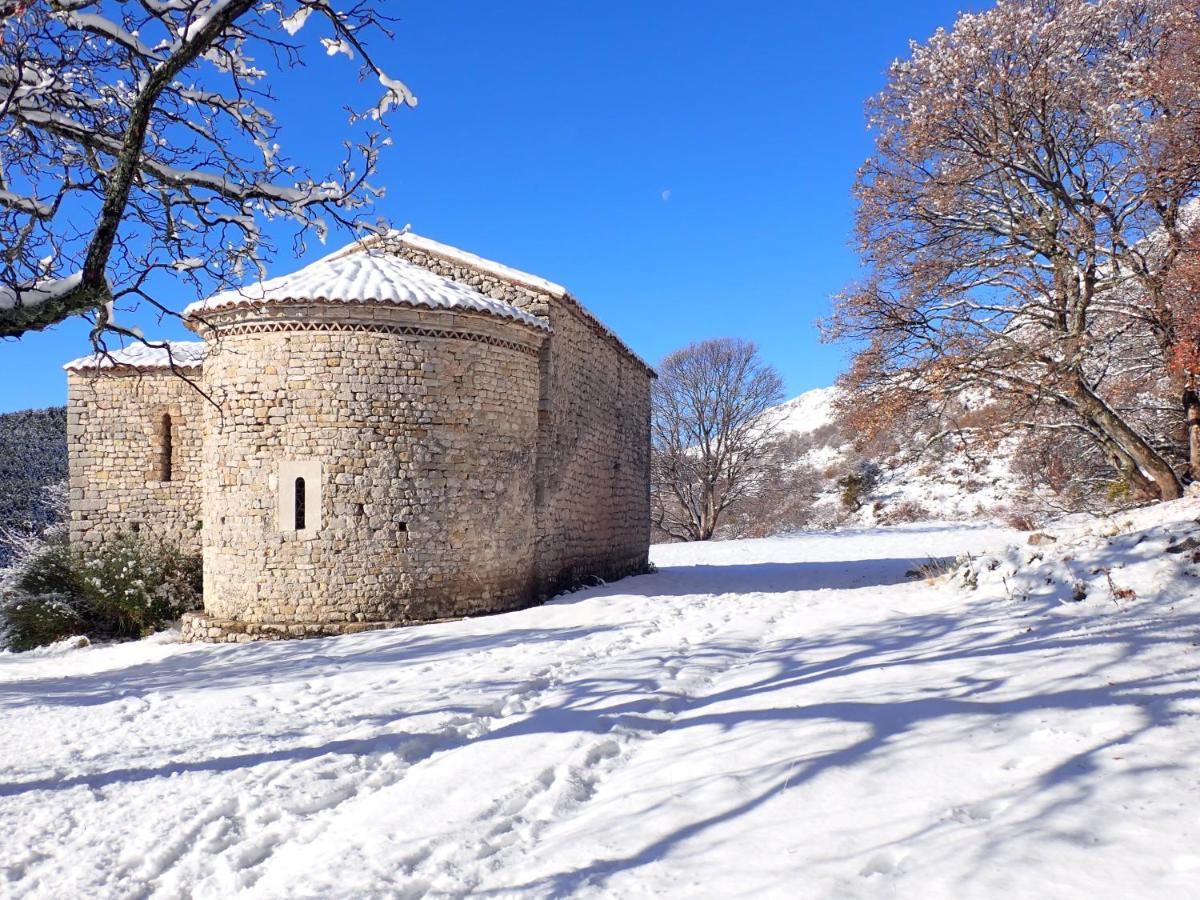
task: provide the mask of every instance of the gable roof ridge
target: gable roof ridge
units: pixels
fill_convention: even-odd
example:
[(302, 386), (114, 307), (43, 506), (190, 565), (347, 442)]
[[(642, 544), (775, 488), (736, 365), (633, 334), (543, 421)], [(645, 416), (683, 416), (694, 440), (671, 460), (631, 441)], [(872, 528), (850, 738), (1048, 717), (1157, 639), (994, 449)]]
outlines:
[(381, 235), (374, 235), (364, 241), (394, 240), (407, 247), (429, 253), (452, 262), (456, 262), (481, 272), (493, 275), (504, 281), (536, 290), (565, 301), (577, 310), (581, 316), (612, 341), (625, 353), (656, 377), (653, 367), (637, 353), (608, 326), (565, 287), (541, 277), (415, 233), (406, 227)]
[(567, 288), (537, 275), (514, 268), (505, 264), (406, 230), (398, 230), (390, 233), (386, 236), (412, 249), (425, 251), (442, 257), (450, 261), (458, 262), (476, 270), (494, 275), (502, 280), (520, 285), (558, 297), (568, 294)]

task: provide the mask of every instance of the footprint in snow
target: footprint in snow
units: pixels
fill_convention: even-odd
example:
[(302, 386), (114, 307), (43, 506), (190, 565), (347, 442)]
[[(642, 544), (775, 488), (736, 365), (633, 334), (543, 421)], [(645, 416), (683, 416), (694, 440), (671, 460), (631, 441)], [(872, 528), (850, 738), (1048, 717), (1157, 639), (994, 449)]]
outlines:
[(124, 721), (130, 721), (150, 709), (150, 704), (140, 698), (128, 698), (120, 702), (120, 712), (121, 716)]
[(869, 878), (878, 875), (891, 875), (899, 871), (902, 864), (907, 855), (898, 851), (885, 851), (874, 855), (860, 871), (859, 875), (865, 878)]
[(605, 760), (613, 758), (619, 755), (621, 751), (620, 745), (615, 740), (604, 740), (590, 749), (585, 757), (584, 764), (587, 767), (592, 767)]
[(996, 800), (990, 800), (954, 807), (948, 811), (947, 816), (962, 824), (975, 824), (989, 821), (1004, 808), (1004, 804)]

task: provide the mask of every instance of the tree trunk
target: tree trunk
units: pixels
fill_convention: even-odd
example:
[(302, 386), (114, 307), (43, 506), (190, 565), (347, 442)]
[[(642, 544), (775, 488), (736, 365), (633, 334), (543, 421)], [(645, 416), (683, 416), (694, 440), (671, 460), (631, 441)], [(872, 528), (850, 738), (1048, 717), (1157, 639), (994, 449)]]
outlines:
[(1158, 495), (1158, 489), (1155, 483), (1144, 475), (1130, 456), (1106, 434), (1101, 433), (1100, 438), (1101, 443), (1114, 471), (1120, 473), (1136, 493), (1143, 496), (1152, 497)]
[(1167, 461), (1155, 450), (1078, 377), (1074, 385), (1074, 396), (1080, 412), (1092, 422), (1126, 455), (1143, 475), (1152, 482), (1159, 499), (1164, 500), (1179, 499), (1183, 494), (1183, 486), (1178, 476)]
[(700, 525), (699, 540), (704, 541), (710, 540), (715, 531), (716, 523), (715, 507), (712, 489), (706, 486)]
[(1183, 400), (1186, 422), (1188, 446), (1189, 477), (1192, 482), (1200, 481), (1200, 393), (1197, 389), (1194, 382), (1184, 392)]

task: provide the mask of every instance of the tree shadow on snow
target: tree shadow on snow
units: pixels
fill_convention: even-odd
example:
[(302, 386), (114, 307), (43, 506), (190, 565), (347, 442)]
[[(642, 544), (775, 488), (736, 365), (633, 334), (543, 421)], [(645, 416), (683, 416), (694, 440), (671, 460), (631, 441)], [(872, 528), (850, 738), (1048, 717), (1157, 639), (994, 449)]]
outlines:
[[(647, 840), (633, 852), (603, 858), (504, 890), (558, 896), (604, 884), (612, 875), (657, 862), (688, 841), (832, 770), (855, 771), (904, 745), (914, 749), (930, 739), (930, 726), (944, 747), (947, 727), (965, 741), (974, 733), (1030, 715), (1045, 728), (1063, 727), (1066, 713), (1110, 710), (1113, 734), (1067, 733), (1078, 749), (1013, 781), (1016, 786), (984, 802), (1007, 811), (969, 852), (976, 872), (1008, 841), (1091, 840), (1091, 835), (1061, 833), (1045, 823), (1050, 817), (1123, 784), (1132, 792), (1146, 772), (1187, 769), (1187, 760), (1148, 761), (1115, 769), (1109, 762), (1139, 755), (1132, 745), (1155, 732), (1193, 718), (1200, 695), (1200, 660), (1192, 649), (1200, 615), (1175, 613), (1154, 619), (1153, 614), (1198, 589), (1194, 578), (1179, 576), (1160, 587), (1162, 600), (1122, 609), (1097, 596), (1082, 618), (1055, 615), (1070, 583), (1003, 604), (1000, 600), (978, 621), (951, 614), (902, 615), (866, 626), (780, 640), (758, 649), (705, 644), (714, 658), (733, 650), (754, 654), (756, 670), (767, 675), (731, 689), (665, 703), (672, 715), (666, 728), (661, 724), (663, 682), (652, 677), (626, 683), (581, 679), (572, 683), (570, 697), (555, 708), (489, 733), (482, 740), (501, 740), (513, 734), (561, 731), (610, 732), (614, 727), (707, 730), (696, 739), (696, 755), (715, 755), (712, 731), (730, 734), (739, 726), (756, 722), (786, 728), (819, 724), (857, 727), (837, 732), (853, 734), (832, 750), (802, 752), (737, 776), (739, 785), (755, 785), (744, 800)], [(771, 696), (816, 684), (845, 693), (845, 698), (796, 707), (794, 693), (779, 696), (790, 703), (770, 704)], [(1104, 648), (1054, 682), (1035, 676), (1043, 662), (1081, 659), (1082, 650)], [(952, 682), (913, 689), (925, 670), (953, 661), (959, 674)], [(856, 849), (856, 856), (898, 846), (955, 821), (939, 820), (887, 845)], [(1113, 541), (1116, 564), (1135, 561), (1130, 551), (1142, 542), (1137, 533)], [(1152, 675), (1121, 678), (1123, 667), (1153, 655)], [(645, 699), (612, 706), (606, 696), (644, 693)], [(705, 653), (688, 650), (673, 662), (703, 663)], [(851, 686), (858, 675), (873, 676), (861, 694)], [(896, 674), (881, 684), (875, 676), (891, 671)], [(637, 822), (638, 811), (629, 809), (629, 822)], [(673, 661), (664, 657), (653, 662), (668, 667)], [(637, 834), (632, 823), (623, 835)]]
[(612, 630), (613, 626), (558, 628), (523, 628), (464, 635), (432, 625), (364, 633), (351, 637), (220, 645), (199, 644), (163, 659), (114, 670), (0, 683), (0, 710), (30, 705), (89, 706), (183, 690), (224, 689), (274, 685), (288, 679), (301, 680), (335, 675), (349, 666), (358, 674), (405, 665), (430, 664), (444, 658), (550, 642), (572, 642)]
[[(1068, 616), (1055, 613), (1060, 598), (1052, 591), (1025, 599), (991, 600), (965, 617), (959, 610), (894, 615), (864, 624), (770, 639), (766, 642), (718, 634), (709, 640), (623, 653), (617, 666), (598, 664), (562, 677), (529, 710), (495, 719), (482, 733), (450, 726), (435, 732), (405, 732), (401, 710), (372, 738), (237, 754), (226, 757), (0, 785), (0, 796), (84, 786), (92, 788), (169, 776), (176, 772), (223, 772), (271, 762), (392, 752), (411, 763), (464, 746), (561, 733), (633, 735), (633, 744), (666, 733), (698, 733), (680, 752), (717, 765), (712, 778), (730, 777), (712, 735), (732, 735), (741, 726), (758, 723), (796, 732), (796, 751), (739, 776), (741, 799), (668, 832), (649, 835), (642, 845), (503, 890), (562, 896), (664, 858), (685, 843), (835, 769), (869, 776), (886, 751), (927, 749), (932, 731), (940, 745), (1028, 715), (1055, 723), (1074, 710), (1113, 710), (1113, 733), (1072, 735), (1077, 749), (1048, 769), (1024, 775), (1009, 798), (1013, 812), (973, 849), (980, 863), (1004, 840), (1037, 838), (1043, 818), (1146, 771), (1150, 764), (1098, 775), (1107, 754), (1193, 715), (1200, 696), (1200, 661), (1195, 653), (1177, 652), (1200, 632), (1200, 615), (1150, 618), (1156, 607), (1144, 600), (1123, 612), (1097, 597)], [(194, 689), (210, 678), (226, 686), (278, 678), (281, 667), (298, 671), (344, 664), (382, 666), (541, 641), (570, 641), (594, 635), (600, 628), (522, 629), (461, 637), (413, 632), (380, 633), (368, 647), (325, 641), (184, 654), (110, 675), (78, 676), (0, 687), (0, 703), (22, 702), (33, 689), (38, 703), (102, 703), (138, 692)], [(918, 558), (862, 561), (675, 567), (558, 599), (557, 603), (604, 602), (605, 597), (796, 591), (898, 585)], [(728, 673), (731, 659), (743, 668), (731, 685), (689, 695), (675, 676), (689, 668)], [(1122, 667), (1153, 656), (1153, 674), (1121, 678)], [(482, 678), (465, 688), (502, 696), (511, 686)], [(1037, 674), (1047, 662), (1079, 661), (1054, 680)], [(798, 706), (799, 690), (819, 686), (826, 700)], [(1166, 600), (1195, 589), (1195, 581), (1166, 584)], [(626, 838), (637, 834), (637, 809), (623, 808)], [(829, 745), (806, 746), (805, 733), (820, 728)], [(1080, 651), (1098, 646), (1105, 649), (1084, 663)], [(897, 843), (941, 825), (934, 823)], [(655, 805), (673, 802), (666, 794)]]
[[(731, 713), (688, 715), (686, 721), (672, 726), (691, 729), (713, 726), (727, 731), (749, 722), (783, 725), (803, 722), (857, 724), (866, 728), (866, 735), (830, 752), (800, 753), (748, 772), (736, 773), (739, 785), (754, 785), (746, 799), (664, 834), (655, 834), (633, 852), (596, 859), (587, 864), (526, 883), (508, 886), (498, 893), (526, 892), (541, 896), (568, 896), (584, 887), (602, 886), (611, 876), (657, 862), (690, 839), (747, 814), (770, 801), (831, 771), (852, 771), (874, 755), (916, 736), (921, 728), (934, 722), (960, 720), (964, 740), (971, 728), (985, 728), (987, 722), (1029, 713), (1059, 714), (1065, 711), (1105, 707), (1138, 709), (1140, 724), (1112, 738), (1095, 741), (1044, 773), (1038, 774), (1006, 800), (1013, 809), (1023, 810), (974, 849), (975, 864), (982, 867), (1005, 840), (1036, 840), (1041, 820), (1057, 810), (1085, 802), (1097, 792), (1096, 776), (1102, 756), (1130, 744), (1151, 730), (1168, 727), (1191, 712), (1180, 708), (1200, 699), (1197, 683), (1198, 668), (1164, 677), (1128, 682), (1109, 690), (1071, 689), (1001, 701), (986, 696), (1002, 679), (980, 685), (956, 684), (944, 694), (911, 701), (845, 701), (802, 707), (774, 707)], [(563, 717), (561, 709), (551, 718), (553, 731), (576, 729), (607, 733), (614, 717), (626, 726), (637, 723), (632, 711), (606, 710), (604, 722), (580, 710), (574, 722)], [(1119, 773), (1105, 772), (1106, 789), (1118, 778), (1134, 782), (1147, 771), (1186, 768), (1184, 761), (1153, 766), (1142, 765)], [(856, 857), (904, 844), (946, 823), (942, 820), (884, 846), (856, 849)], [(756, 697), (776, 688), (769, 682), (723, 696), (725, 701)], [(531, 722), (513, 727), (511, 734), (538, 730)], [(1061, 834), (1045, 829), (1044, 838), (1062, 838)], [(486, 740), (503, 739), (504, 732), (494, 732)], [(631, 824), (623, 833), (637, 834), (637, 824)], [(630, 823), (638, 821), (637, 812), (630, 810)], [(710, 737), (706, 752), (715, 752)], [(676, 789), (686, 793), (687, 785), (675, 785)], [(706, 697), (700, 707), (715, 701)]]
[(860, 560), (811, 561), (788, 563), (756, 563), (721, 565), (661, 565), (654, 574), (628, 578), (597, 588), (593, 588), (555, 598), (554, 603), (576, 603), (601, 597), (622, 596), (669, 597), (752, 593), (775, 594), (828, 590), (849, 590), (891, 586), (912, 581), (908, 573), (918, 566), (930, 561), (930, 556), (917, 556)]

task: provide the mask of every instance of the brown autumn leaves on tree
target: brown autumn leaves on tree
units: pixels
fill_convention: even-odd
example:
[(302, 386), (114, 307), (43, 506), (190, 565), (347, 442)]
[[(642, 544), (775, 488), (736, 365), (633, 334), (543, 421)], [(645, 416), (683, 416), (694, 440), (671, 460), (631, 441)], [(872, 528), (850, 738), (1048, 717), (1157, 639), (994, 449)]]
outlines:
[(669, 355), (661, 363), (652, 390), (651, 463), (651, 500), (653, 524), (660, 532), (678, 540), (709, 540), (727, 511), (771, 487), (770, 471), (775, 449), (773, 422), (764, 414), (783, 399), (783, 383), (778, 373), (760, 359), (755, 344), (744, 340), (727, 338), (696, 342)]
[[(891, 67), (887, 88), (868, 105), (876, 152), (862, 168), (856, 185), (858, 241), (870, 275), (839, 297), (825, 334), (857, 346), (851, 368), (843, 380), (849, 415), (867, 432), (902, 412), (936, 407), (941, 399), (967, 393), (1004, 401), (1007, 428), (1048, 428), (1099, 449), (1123, 482), (1142, 495), (1170, 499), (1180, 496), (1188, 472), (1186, 420), (1195, 397), (1197, 359), (1181, 351), (1196, 333), (1195, 262), (1200, 170), (1200, 15), (1193, 0), (1006, 0), (987, 12), (961, 16), (951, 31), (940, 31)], [(1200, 437), (1192, 441), (1191, 471), (1200, 476)]]
[(1193, 233), (1189, 237), (1181, 263), (1168, 284), (1165, 293), (1166, 301), (1164, 305), (1170, 314), (1170, 335), (1171, 349), (1169, 364), (1171, 374), (1181, 390), (1186, 419), (1188, 452), (1193, 480), (1200, 479), (1200, 468), (1196, 465), (1200, 457), (1200, 233)]

